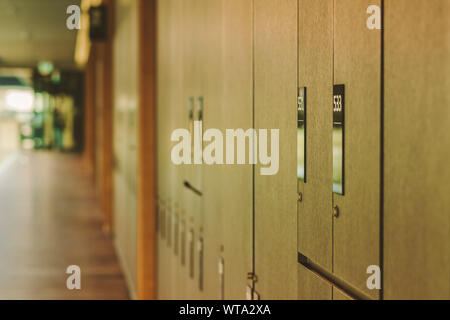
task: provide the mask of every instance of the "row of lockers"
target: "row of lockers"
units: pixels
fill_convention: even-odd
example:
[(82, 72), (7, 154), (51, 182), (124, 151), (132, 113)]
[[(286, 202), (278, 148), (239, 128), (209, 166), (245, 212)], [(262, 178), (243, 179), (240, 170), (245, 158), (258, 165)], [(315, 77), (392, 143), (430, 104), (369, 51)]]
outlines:
[[(418, 0), (263, 0), (163, 0), (158, 2), (158, 99), (157, 119), (158, 147), (158, 298), (169, 299), (236, 299), (257, 298), (268, 299), (413, 298), (450, 298), (449, 217), (447, 192), (450, 171), (444, 164), (448, 156), (450, 140), (445, 131), (450, 123), (447, 110), (449, 77), (444, 71), (449, 69), (447, 16), (450, 8), (446, 0), (437, 0), (430, 5)], [(178, 128), (190, 129), (194, 120), (203, 120), (203, 129), (216, 128), (224, 132), (229, 128), (279, 129), (279, 172), (271, 176), (260, 175), (260, 165), (174, 165), (171, 161), (171, 133)], [(343, 162), (343, 192), (333, 192), (336, 145), (333, 129), (333, 89), (337, 84), (345, 87)], [(305, 180), (298, 179), (298, 92), (306, 92)], [(369, 5), (383, 7), (385, 31), (367, 28)], [(382, 290), (367, 288), (368, 266), (380, 266), (382, 273)]]

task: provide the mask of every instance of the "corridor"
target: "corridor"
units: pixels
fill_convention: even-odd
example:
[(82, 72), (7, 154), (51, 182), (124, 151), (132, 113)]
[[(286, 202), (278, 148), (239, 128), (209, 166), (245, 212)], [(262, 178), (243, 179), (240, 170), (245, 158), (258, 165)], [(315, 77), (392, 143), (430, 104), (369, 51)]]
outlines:
[[(45, 152), (22, 152), (8, 156), (0, 165), (0, 258), (0, 299), (127, 299), (128, 295), (125, 281), (121, 272), (111, 238), (102, 233), (102, 219), (95, 194), (93, 181), (83, 167), (80, 156)], [(66, 285), (66, 268), (70, 265), (78, 265), (81, 270), (81, 290), (67, 290)]]
[[(247, 300), (393, 300), (450, 299), (450, 18), (450, 0), (0, 0), (0, 299)], [(70, 288), (79, 269), (81, 289)]]

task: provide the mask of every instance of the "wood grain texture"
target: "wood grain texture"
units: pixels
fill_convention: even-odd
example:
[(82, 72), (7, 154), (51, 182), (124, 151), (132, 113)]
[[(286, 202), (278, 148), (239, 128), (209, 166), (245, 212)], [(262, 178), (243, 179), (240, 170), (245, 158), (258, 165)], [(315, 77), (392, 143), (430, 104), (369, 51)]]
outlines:
[[(300, 0), (299, 8), (299, 87), (307, 87), (307, 122), (306, 167), (307, 183), (299, 182), (299, 190), (303, 195), (303, 199), (298, 206), (298, 250), (304, 255), (327, 270), (332, 270), (332, 219), (331, 215), (332, 199), (332, 111), (331, 104), (333, 76), (333, 0)], [(303, 280), (299, 279), (299, 287)], [(296, 120), (296, 114), (292, 119)]]
[[(205, 8), (205, 4), (204, 0), (189, 0), (187, 1), (182, 1), (182, 18), (183, 23), (182, 52), (182, 82), (181, 113), (184, 119), (184, 127), (189, 129), (189, 120), (188, 115), (189, 99), (192, 98), (193, 102), (194, 121), (198, 112), (198, 97), (203, 96), (202, 80), (206, 66), (201, 61), (204, 56), (204, 51), (203, 43), (205, 34), (204, 25), (205, 17), (204, 12)], [(192, 254), (190, 254), (189, 245), (189, 239), (186, 239), (186, 269), (185, 273), (186, 279), (186, 296), (190, 299), (202, 299), (202, 293), (199, 289), (198, 281), (199, 273), (199, 257), (197, 249), (197, 242), (203, 235), (203, 217), (202, 202), (201, 198), (189, 189), (183, 187), (181, 193), (181, 208), (185, 210), (186, 215), (187, 237), (191, 231), (193, 235), (192, 243), (193, 247)], [(182, 165), (181, 170), (182, 181), (188, 181), (195, 189), (202, 190), (202, 165)], [(193, 277), (189, 277), (191, 259), (193, 267)]]
[[(183, 39), (184, 35), (183, 12), (183, 1), (170, 1), (170, 22), (169, 27), (170, 33), (168, 34), (170, 41), (170, 80), (170, 130), (185, 127), (187, 115), (186, 104), (183, 100)], [(183, 187), (182, 167), (173, 165), (170, 161), (170, 176), (171, 186), (170, 193), (173, 200), (173, 245), (171, 249), (175, 276), (175, 298), (179, 299), (184, 297), (186, 286), (187, 271), (181, 264), (181, 253), (175, 255), (175, 241), (178, 240), (178, 245), (181, 249), (181, 222), (185, 215), (185, 211), (182, 206), (180, 197)], [(178, 232), (177, 239), (174, 238)], [(167, 142), (171, 137), (167, 137)], [(176, 219), (179, 219), (177, 224)]]
[[(223, 236), (225, 271), (224, 295), (225, 299), (245, 299), (246, 273), (252, 271), (253, 265), (253, 233), (252, 226), (253, 212), (252, 165), (237, 165), (235, 166), (221, 166), (218, 170), (219, 181), (216, 194), (221, 196), (219, 206), (221, 214), (221, 232)], [(253, 9), (252, 0), (223, 0), (224, 42), (223, 49), (223, 86), (222, 107), (218, 116), (220, 120), (219, 127), (222, 131), (228, 128), (242, 128), (246, 130), (252, 127), (253, 103), (253, 78), (252, 49)]]
[(385, 206), (384, 232), (386, 245), (384, 253), (385, 267), (384, 295), (386, 299), (450, 299), (450, 196), (450, 168), (447, 163), (450, 156), (450, 114), (448, 108), (450, 104), (450, 45), (449, 26), (450, 3), (445, 0), (437, 0), (425, 2), (417, 0), (386, 0), (385, 5)]
[(369, 15), (364, 12), (372, 4), (380, 6), (381, 1), (364, 0), (356, 2), (349, 0), (335, 1), (334, 36), (335, 57), (334, 76), (334, 84), (345, 84), (345, 164), (345, 196), (333, 195), (334, 205), (339, 206), (339, 217), (334, 220), (334, 258), (333, 265), (335, 275), (374, 298), (379, 298), (379, 290), (369, 290), (366, 285), (367, 275), (366, 270), (369, 265), (380, 265), (380, 223), (380, 128), (381, 102), (380, 98), (381, 72), (381, 30), (370, 30), (365, 26)]
[[(222, 129), (224, 120), (222, 116), (224, 107), (223, 100), (223, 75), (224, 69), (223, 56), (224, 44), (223, 40), (224, 24), (222, 6), (223, 0), (208, 0), (204, 2), (205, 11), (203, 47), (203, 63), (205, 67), (202, 71), (202, 75), (204, 102), (204, 111), (203, 132), (211, 128)], [(204, 294), (209, 299), (221, 299), (221, 287), (218, 269), (218, 264), (223, 242), (222, 231), (223, 215), (226, 208), (222, 207), (223, 201), (223, 192), (227, 189), (220, 173), (224, 171), (217, 165), (203, 165), (202, 197), (203, 209), (204, 259)], [(210, 143), (204, 143), (205, 147)]]
[(255, 166), (255, 270), (258, 277), (256, 288), (262, 299), (297, 299), (297, 196), (296, 159), (297, 71), (297, 21), (298, 9), (296, 0), (262, 0), (254, 2), (254, 102), (255, 128), (279, 129), (279, 172), (272, 176), (260, 176), (260, 165)]
[(156, 114), (157, 142), (157, 183), (159, 204), (158, 208), (159, 212), (158, 216), (160, 225), (159, 235), (157, 243), (157, 251), (158, 255), (157, 264), (157, 295), (158, 299), (171, 299), (170, 295), (172, 287), (171, 280), (173, 277), (169, 272), (169, 250), (167, 250), (165, 238), (166, 234), (166, 219), (167, 205), (170, 193), (170, 181), (168, 177), (168, 168), (170, 159), (169, 113), (168, 101), (170, 96), (170, 54), (170, 43), (167, 35), (167, 31), (170, 21), (170, 7), (171, 1), (161, 0), (157, 2), (157, 108)]
[(333, 288), (329, 283), (318, 276), (303, 266), (298, 264), (298, 300), (331, 300), (332, 296), (332, 292)]

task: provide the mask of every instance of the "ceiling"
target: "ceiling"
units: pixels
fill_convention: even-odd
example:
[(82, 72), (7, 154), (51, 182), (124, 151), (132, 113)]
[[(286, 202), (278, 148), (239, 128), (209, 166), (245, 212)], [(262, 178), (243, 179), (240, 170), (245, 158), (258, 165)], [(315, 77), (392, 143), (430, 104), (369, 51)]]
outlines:
[(80, 5), (80, 0), (0, 0), (0, 67), (35, 67), (39, 61), (46, 60), (52, 61), (57, 68), (66, 69), (70, 69), (75, 68), (74, 55), (77, 32), (77, 30), (68, 30), (66, 26), (66, 20), (69, 16), (66, 12), (68, 6), (73, 4)]

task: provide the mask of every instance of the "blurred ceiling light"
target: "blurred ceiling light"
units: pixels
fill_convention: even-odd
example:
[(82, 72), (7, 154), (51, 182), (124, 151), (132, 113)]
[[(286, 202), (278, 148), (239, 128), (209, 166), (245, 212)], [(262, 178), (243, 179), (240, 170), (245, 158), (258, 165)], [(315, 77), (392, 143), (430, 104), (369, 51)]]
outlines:
[(31, 112), (33, 109), (34, 96), (31, 90), (8, 90), (6, 93), (6, 102), (7, 106), (15, 111), (22, 112)]
[(46, 76), (50, 75), (53, 71), (54, 70), (54, 66), (52, 62), (48, 61), (43, 61), (39, 62), (37, 67), (38, 71), (42, 76)]

